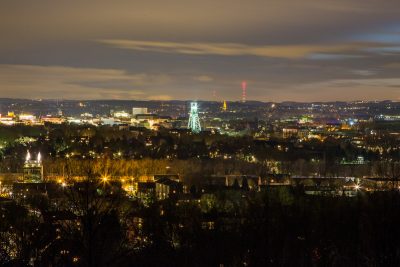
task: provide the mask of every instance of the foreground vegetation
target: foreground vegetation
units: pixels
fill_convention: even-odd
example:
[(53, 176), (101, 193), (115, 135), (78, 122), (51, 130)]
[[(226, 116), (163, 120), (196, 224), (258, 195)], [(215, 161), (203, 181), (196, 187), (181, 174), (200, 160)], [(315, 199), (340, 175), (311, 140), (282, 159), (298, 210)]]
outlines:
[(24, 203), (2, 202), (0, 212), (0, 258), (1, 266), (117, 266), (217, 266), (221, 264), (225, 266), (398, 266), (400, 262), (400, 217), (399, 213), (400, 195), (397, 191), (371, 194), (361, 193), (355, 198), (336, 197), (314, 197), (304, 195), (301, 188), (277, 187), (260, 192), (252, 192), (241, 189), (228, 189), (201, 195), (193, 191), (191, 197), (184, 201), (172, 198), (162, 201), (151, 199), (146, 207), (139, 201), (126, 198), (118, 187), (101, 185), (89, 180), (65, 189), (55, 205), (45, 196), (28, 198)]

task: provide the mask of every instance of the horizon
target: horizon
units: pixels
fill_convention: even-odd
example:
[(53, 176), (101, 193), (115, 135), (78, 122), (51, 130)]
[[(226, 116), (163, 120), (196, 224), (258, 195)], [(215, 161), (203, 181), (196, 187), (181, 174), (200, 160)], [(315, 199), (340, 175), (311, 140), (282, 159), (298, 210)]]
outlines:
[(220, 103), (224, 101), (229, 102), (245, 104), (250, 102), (257, 103), (275, 103), (273, 104), (292, 103), (304, 104), (311, 103), (353, 103), (351, 104), (358, 103), (378, 103), (387, 102), (400, 103), (400, 100), (382, 99), (384, 100), (360, 100), (362, 99), (345, 101), (339, 100), (315, 101), (296, 101), (292, 100), (276, 101), (265, 101), (261, 100), (247, 99), (244, 103), (240, 100), (229, 100), (225, 99), (221, 100), (216, 100), (194, 99), (170, 99), (166, 100), (150, 99), (143, 99), (145, 100), (139, 99), (57, 99), (47, 98), (49, 99), (41, 98), (37, 99), (31, 98), (16, 98), (0, 97), (0, 100), (7, 100), (30, 101), (35, 101), (39, 102), (44, 101), (74, 101), (78, 102), (95, 101), (116, 101), (127, 102), (131, 101), (136, 102), (175, 102), (173, 101), (182, 102), (211, 102)]

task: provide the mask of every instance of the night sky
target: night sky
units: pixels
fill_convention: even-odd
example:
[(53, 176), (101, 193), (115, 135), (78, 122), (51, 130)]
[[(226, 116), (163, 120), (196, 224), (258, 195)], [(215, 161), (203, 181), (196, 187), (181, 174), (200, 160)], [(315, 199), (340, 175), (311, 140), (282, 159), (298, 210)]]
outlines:
[(137, 0), (56, 1), (52, 0), (1, 0), (0, 7), (0, 97), (70, 99), (160, 99), (239, 100), (241, 96), (241, 81), (246, 80), (248, 87), (247, 99), (270, 101), (322, 101), (345, 100), (400, 100), (400, 0), (251, 0), (247, 1), (223, 0), (180, 1), (176, 0), (145, 1)]

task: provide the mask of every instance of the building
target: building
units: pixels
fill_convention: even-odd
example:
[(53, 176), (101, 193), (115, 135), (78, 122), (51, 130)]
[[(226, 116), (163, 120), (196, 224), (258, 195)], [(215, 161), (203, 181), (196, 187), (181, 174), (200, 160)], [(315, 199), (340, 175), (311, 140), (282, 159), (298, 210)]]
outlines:
[(165, 199), (171, 196), (179, 193), (183, 193), (183, 186), (181, 182), (178, 181), (180, 180), (171, 179), (167, 177), (164, 177), (157, 180), (156, 180), (155, 184), (155, 188), (156, 196), (159, 199)]
[(283, 138), (289, 138), (296, 137), (298, 135), (299, 129), (297, 128), (283, 128), (282, 130)]
[(57, 124), (61, 124), (67, 121), (66, 120), (66, 119), (61, 116), (48, 116), (50, 115), (42, 117), (41, 116), (41, 121), (45, 123)]
[(136, 107), (132, 108), (132, 116), (135, 116), (141, 114), (148, 114), (148, 108), (142, 107)]
[(345, 159), (341, 159), (343, 160), (339, 163), (342, 165), (364, 165), (368, 163), (369, 162), (365, 160), (363, 156), (358, 156), (355, 160), (351, 160), (349, 161)]
[(130, 118), (130, 114), (124, 111), (117, 111), (113, 113), (113, 117), (116, 118), (122, 119), (126, 119)]
[(8, 116), (1, 116), (0, 119), (0, 124), (9, 125), (14, 125), (15, 123), (14, 117)]
[(265, 176), (266, 177), (261, 178), (261, 183), (259, 183), (263, 186), (275, 186), (290, 185), (291, 183), (291, 178), (289, 174), (275, 173), (270, 173)]
[(43, 166), (40, 151), (37, 155), (37, 159), (32, 159), (29, 151), (27, 151), (27, 153), (25, 161), (23, 168), (23, 182), (34, 182), (38, 183), (43, 181)]
[(37, 196), (46, 196), (53, 201), (50, 203), (55, 203), (63, 197), (62, 192), (62, 187), (55, 183), (41, 182), (18, 182), (13, 184), (12, 193), (13, 198), (18, 201), (24, 201), (27, 199)]
[(21, 114), (18, 116), (19, 120), (20, 121), (26, 124), (34, 124), (38, 121), (37, 120), (36, 116), (35, 116), (31, 114)]
[(153, 121), (158, 119), (159, 117), (158, 115), (154, 114), (137, 114), (136, 116), (135, 114), (135, 119), (139, 121), (149, 120), (153, 120)]
[(167, 116), (160, 116), (156, 114), (139, 114), (134, 116), (135, 117), (131, 119), (131, 124), (137, 127), (143, 127), (149, 129), (156, 130), (161, 127), (168, 128), (172, 128), (171, 118)]
[(156, 185), (155, 182), (148, 181), (146, 182), (138, 182), (137, 185), (137, 197), (143, 201), (149, 198), (155, 197), (156, 192), (155, 187), (156, 189)]

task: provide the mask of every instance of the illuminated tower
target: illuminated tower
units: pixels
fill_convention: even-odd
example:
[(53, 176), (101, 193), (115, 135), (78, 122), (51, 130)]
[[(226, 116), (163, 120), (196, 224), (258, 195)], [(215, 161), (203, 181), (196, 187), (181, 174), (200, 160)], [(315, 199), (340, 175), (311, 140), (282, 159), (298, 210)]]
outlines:
[(224, 100), (222, 109), (223, 111), (227, 111), (227, 104), (225, 100)]
[(191, 131), (195, 133), (199, 133), (201, 130), (200, 120), (199, 118), (198, 111), (198, 107), (197, 102), (191, 102), (191, 107), (189, 120), (188, 124), (188, 128), (192, 130)]
[(242, 84), (242, 101), (243, 103), (246, 102), (246, 91), (247, 85), (246, 81), (243, 81)]

